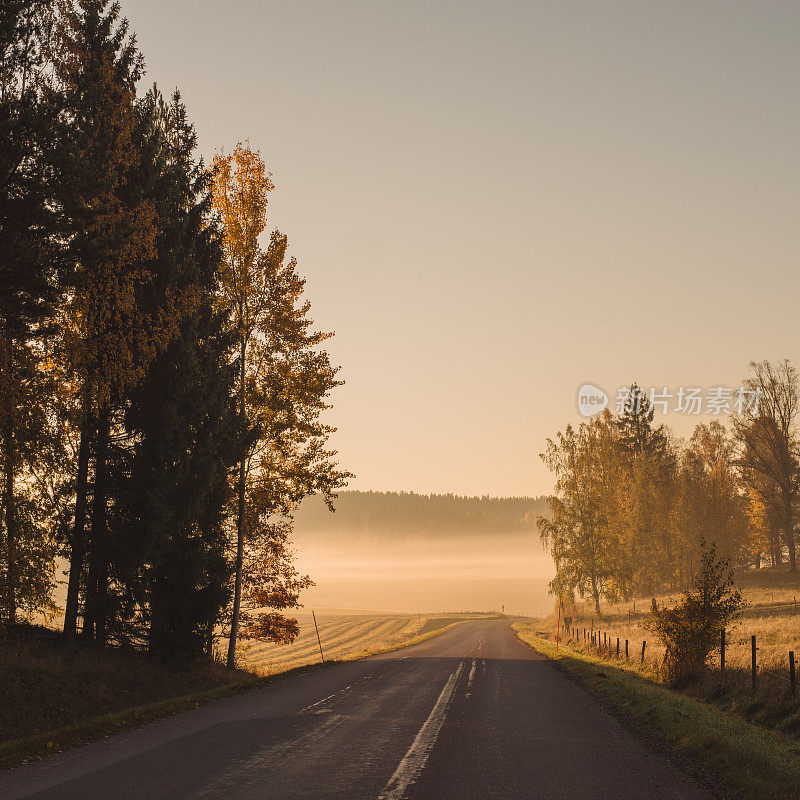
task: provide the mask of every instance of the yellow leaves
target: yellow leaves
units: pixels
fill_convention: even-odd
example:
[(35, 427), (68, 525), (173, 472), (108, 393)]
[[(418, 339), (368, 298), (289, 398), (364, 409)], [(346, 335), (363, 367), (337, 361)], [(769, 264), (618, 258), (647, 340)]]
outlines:
[(260, 154), (239, 141), (231, 154), (217, 153), (212, 162), (212, 208), (219, 217), (223, 230), (223, 246), (226, 262), (222, 277), (224, 290), (234, 303), (243, 301), (253, 280), (257, 278), (258, 262), (261, 255), (258, 239), (266, 227), (268, 194), (275, 186)]

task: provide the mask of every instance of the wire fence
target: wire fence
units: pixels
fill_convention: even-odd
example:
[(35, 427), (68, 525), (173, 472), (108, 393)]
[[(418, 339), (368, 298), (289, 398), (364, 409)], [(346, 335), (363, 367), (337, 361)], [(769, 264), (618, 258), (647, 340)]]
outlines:
[[(567, 625), (563, 629), (563, 637), (569, 642), (592, 650), (607, 658), (613, 658), (630, 663), (637, 663), (641, 666), (645, 666), (648, 644), (646, 638), (640, 641), (616, 636), (593, 626), (585, 627)], [(789, 650), (786, 671), (778, 672), (759, 663), (757, 637), (753, 634), (750, 638), (750, 670), (751, 688), (753, 692), (758, 690), (761, 679), (766, 678), (779, 680), (783, 684), (787, 684), (792, 698), (798, 697), (795, 650)], [(726, 630), (721, 630), (720, 635), (720, 645), (715, 651), (716, 665), (722, 681), (731, 670), (727, 657), (728, 649), (732, 643), (727, 639)], [(658, 660), (654, 663), (658, 671)], [(557, 637), (562, 634), (559, 630)]]

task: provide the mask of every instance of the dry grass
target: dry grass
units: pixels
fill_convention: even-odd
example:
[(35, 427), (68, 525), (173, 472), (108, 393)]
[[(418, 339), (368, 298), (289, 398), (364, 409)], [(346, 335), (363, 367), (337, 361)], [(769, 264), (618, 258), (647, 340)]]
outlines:
[[(485, 615), (469, 614), (437, 614), (433, 615), (405, 614), (320, 614), (316, 616), (325, 660), (348, 660), (395, 648), (459, 622)], [(304, 613), (297, 616), (301, 629), (300, 635), (292, 645), (279, 645), (247, 641), (242, 644), (239, 661), (247, 669), (262, 675), (269, 675), (320, 661), (319, 646), (312, 616)]]
[[(739, 582), (742, 593), (747, 605), (740, 620), (726, 633), (726, 665), (733, 670), (749, 670), (751, 665), (751, 636), (757, 636), (757, 655), (759, 668), (763, 673), (776, 673), (788, 679), (788, 653), (793, 650), (800, 659), (800, 603), (800, 580), (784, 573), (767, 573), (761, 576), (743, 575)], [(664, 655), (664, 648), (645, 627), (651, 600), (638, 599), (627, 603), (601, 604), (601, 617), (597, 616), (593, 606), (586, 603), (576, 603), (576, 613), (571, 626), (581, 628), (581, 644), (583, 628), (599, 630), (611, 638), (614, 649), (619, 636), (623, 653), (625, 640), (629, 639), (631, 655), (641, 656), (642, 641), (646, 641), (646, 663), (657, 672)], [(680, 593), (655, 597), (659, 605), (673, 605), (681, 600)], [(546, 635), (551, 635), (555, 620), (549, 617), (540, 630)], [(718, 650), (714, 657), (718, 666), (719, 656)], [(756, 576), (764, 582), (760, 586), (756, 581)]]
[(128, 724), (137, 724), (170, 712), (177, 701), (191, 697), (208, 700), (253, 684), (259, 680), (256, 675), (239, 670), (229, 671), (214, 663), (199, 662), (171, 668), (141, 653), (110, 648), (84, 647), (72, 655), (66, 651), (59, 633), (45, 628), (31, 626), (0, 634), (0, 765), (7, 765), (36, 752), (88, 740), (125, 726), (120, 715), (131, 712)]

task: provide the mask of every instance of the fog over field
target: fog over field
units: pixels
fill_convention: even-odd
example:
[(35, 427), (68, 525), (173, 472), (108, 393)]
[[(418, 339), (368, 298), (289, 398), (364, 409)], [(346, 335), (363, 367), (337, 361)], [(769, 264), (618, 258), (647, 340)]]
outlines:
[(400, 493), (343, 492), (336, 503), (337, 511), (330, 515), (320, 498), (307, 499), (295, 517), (295, 537), (299, 570), (310, 575), (317, 585), (303, 593), (304, 608), (412, 612), (499, 611), (539, 615), (552, 609), (546, 587), (554, 572), (551, 558), (541, 545), (534, 519), (547, 509), (543, 498), (468, 498)]

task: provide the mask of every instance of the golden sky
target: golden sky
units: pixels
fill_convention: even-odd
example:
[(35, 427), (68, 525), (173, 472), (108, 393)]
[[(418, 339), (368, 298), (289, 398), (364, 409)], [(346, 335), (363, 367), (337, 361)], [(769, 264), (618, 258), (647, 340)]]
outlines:
[[(538, 457), (546, 437), (578, 417), (574, 398), (581, 383), (592, 381), (610, 393), (634, 379), (647, 386), (738, 386), (751, 359), (798, 358), (798, 303), (800, 292), (800, 4), (793, 2), (382, 2), (262, 2), (258, 0), (126, 0), (123, 4), (147, 60), (148, 77), (166, 91), (179, 85), (207, 156), (241, 138), (260, 148), (277, 184), (270, 201), (272, 224), (288, 234), (320, 324), (338, 333), (330, 348), (348, 384), (335, 397), (342, 463), (358, 475), (352, 487), (527, 496), (550, 491), (551, 479)], [(667, 421), (685, 436), (697, 419), (671, 415)]]

